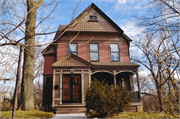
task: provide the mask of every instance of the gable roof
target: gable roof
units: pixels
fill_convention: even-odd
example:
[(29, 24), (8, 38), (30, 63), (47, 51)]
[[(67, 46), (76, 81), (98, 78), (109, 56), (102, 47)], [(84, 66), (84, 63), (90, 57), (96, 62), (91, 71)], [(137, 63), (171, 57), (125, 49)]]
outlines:
[[(87, 7), (82, 13), (75, 18), (72, 22), (67, 25), (59, 25), (58, 29), (54, 38), (54, 40), (58, 40), (62, 35), (63, 37), (63, 34), (67, 31), (74, 31), (76, 30), (72, 30), (72, 26), (73, 27), (78, 24), (78, 21), (84, 16), (93, 10), (93, 9), (97, 11), (104, 19), (108, 21), (108, 24), (109, 22), (111, 26), (112, 25), (117, 31), (115, 32), (122, 34), (123, 34), (124, 31), (113, 21), (101, 10), (93, 3)], [(81, 24), (82, 27), (84, 24)], [(129, 39), (125, 39), (128, 40), (129, 42)], [(91, 25), (92, 24), (88, 25), (91, 26)]]
[(93, 65), (89, 62), (73, 54), (71, 54), (59, 60), (52, 64), (52, 67), (67, 66), (89, 66)]
[[(94, 9), (97, 13), (98, 13), (106, 20), (118, 31), (116, 32), (123, 33), (123, 30), (115, 23), (101, 10), (93, 3), (90, 5), (79, 15), (68, 25), (67, 26), (65, 29), (67, 29), (71, 27), (75, 27), (73, 26), (78, 23), (75, 23), (81, 19), (81, 18), (85, 16)], [(90, 22), (93, 23), (97, 23), (95, 22)]]

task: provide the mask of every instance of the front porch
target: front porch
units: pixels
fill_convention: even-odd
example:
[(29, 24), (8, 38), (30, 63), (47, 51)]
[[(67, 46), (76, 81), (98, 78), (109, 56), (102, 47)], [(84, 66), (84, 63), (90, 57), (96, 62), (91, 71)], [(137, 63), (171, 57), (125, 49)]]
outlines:
[[(104, 81), (105, 84), (106, 82), (109, 86), (113, 87), (112, 86), (116, 88), (117, 85), (122, 85), (125, 89), (125, 90), (129, 91), (129, 96), (132, 96), (133, 100), (131, 101), (136, 102), (137, 102), (141, 101), (140, 96), (140, 91), (138, 90), (139, 91), (134, 91), (134, 87), (133, 80), (132, 76), (134, 75), (132, 72), (124, 72), (116, 73), (112, 73), (108, 71), (97, 71), (91, 74), (91, 80), (92, 80), (96, 79), (100, 81)], [(113, 71), (111, 72), (115, 72), (117, 71)], [(136, 75), (138, 74), (134, 74)]]

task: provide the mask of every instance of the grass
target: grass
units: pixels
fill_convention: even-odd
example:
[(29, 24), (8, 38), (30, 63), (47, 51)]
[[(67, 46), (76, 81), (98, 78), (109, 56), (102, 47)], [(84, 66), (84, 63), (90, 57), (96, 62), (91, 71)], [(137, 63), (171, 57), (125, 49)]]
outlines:
[[(16, 110), (15, 117), (16, 118), (51, 118), (55, 116), (54, 113), (50, 112), (36, 111), (37, 110), (31, 111), (22, 111), (18, 110), (17, 112)], [(11, 118), (12, 116), (12, 111), (1, 111), (0, 114), (0, 118)]]
[(129, 112), (127, 113), (124, 112), (120, 113), (113, 118), (176, 118), (174, 116), (163, 113), (147, 113), (143, 112), (145, 113), (133, 112)]

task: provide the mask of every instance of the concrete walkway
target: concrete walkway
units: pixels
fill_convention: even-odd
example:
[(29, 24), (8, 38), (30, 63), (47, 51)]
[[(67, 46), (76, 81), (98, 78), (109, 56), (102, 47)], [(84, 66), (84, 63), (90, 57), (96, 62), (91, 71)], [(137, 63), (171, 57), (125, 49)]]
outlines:
[(56, 114), (56, 116), (51, 119), (87, 119), (86, 115), (83, 113), (79, 113), (81, 114)]

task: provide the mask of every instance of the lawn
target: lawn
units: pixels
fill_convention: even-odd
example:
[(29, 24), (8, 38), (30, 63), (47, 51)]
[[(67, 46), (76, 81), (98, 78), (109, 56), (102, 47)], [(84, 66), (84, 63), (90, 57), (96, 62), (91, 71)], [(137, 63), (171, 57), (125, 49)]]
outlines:
[[(39, 111), (33, 110), (35, 111), (18, 111), (20, 110), (16, 111), (15, 118), (51, 118), (55, 116), (52, 112), (47, 112)], [(12, 116), (12, 111), (0, 111), (0, 118), (11, 118)]]
[(162, 113), (144, 113), (146, 112), (142, 113), (135, 112), (133, 113), (134, 112), (129, 113), (131, 112), (126, 113), (122, 112), (123, 113), (120, 113), (113, 118), (176, 118), (174, 116)]

